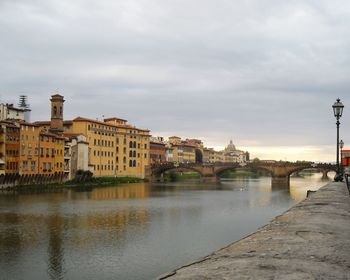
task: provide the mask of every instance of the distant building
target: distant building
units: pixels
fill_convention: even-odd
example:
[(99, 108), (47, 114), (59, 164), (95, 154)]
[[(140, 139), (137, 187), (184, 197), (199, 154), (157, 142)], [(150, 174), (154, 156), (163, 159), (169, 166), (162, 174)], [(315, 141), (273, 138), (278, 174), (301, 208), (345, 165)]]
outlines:
[(150, 163), (152, 164), (161, 163), (165, 163), (166, 161), (166, 155), (167, 149), (166, 144), (159, 141), (153, 140), (151, 138), (150, 145)]
[(226, 147), (223, 152), (224, 154), (224, 161), (226, 162), (241, 163), (245, 163), (249, 158), (249, 153), (239, 150), (237, 150), (231, 139), (230, 142)]
[(2, 104), (4, 103), (0, 104), (0, 121), (12, 120), (15, 121), (25, 121), (25, 118), (24, 113), (25, 115), (25, 110), (20, 108), (16, 108), (13, 104)]

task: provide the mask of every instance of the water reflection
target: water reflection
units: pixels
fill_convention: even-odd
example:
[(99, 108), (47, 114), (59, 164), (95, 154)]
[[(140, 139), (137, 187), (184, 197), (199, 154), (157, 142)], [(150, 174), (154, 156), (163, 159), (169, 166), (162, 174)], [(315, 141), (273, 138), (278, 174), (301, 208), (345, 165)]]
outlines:
[(14, 194), (0, 195), (0, 269), (3, 275), (10, 275), (12, 279), (149, 279), (206, 254), (248, 234), (305, 197), (307, 189), (315, 189), (324, 184), (318, 174), (305, 178), (292, 178), (290, 189), (271, 189), (270, 177), (252, 178), (240, 178), (205, 184), (195, 181), (164, 184), (137, 184), (80, 191), (66, 190), (54, 193), (32, 194)]
[(64, 274), (63, 273), (64, 258), (63, 233), (64, 228), (63, 224), (64, 222), (63, 218), (57, 214), (55, 214), (48, 218), (48, 233), (49, 237), (48, 250), (48, 273), (51, 279), (63, 279)]

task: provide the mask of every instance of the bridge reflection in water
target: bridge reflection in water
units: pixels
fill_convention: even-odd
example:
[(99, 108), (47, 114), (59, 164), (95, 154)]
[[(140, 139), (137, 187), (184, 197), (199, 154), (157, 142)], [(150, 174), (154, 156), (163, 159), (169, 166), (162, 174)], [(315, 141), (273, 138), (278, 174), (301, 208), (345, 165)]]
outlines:
[(257, 162), (250, 162), (242, 164), (236, 163), (215, 163), (211, 164), (193, 163), (173, 163), (153, 164), (147, 171), (147, 177), (151, 180), (156, 181), (160, 181), (165, 172), (174, 171), (184, 172), (189, 171), (199, 173), (203, 180), (219, 180), (220, 174), (228, 170), (244, 169), (253, 170), (263, 170), (270, 174), (272, 187), (290, 187), (290, 176), (294, 173), (307, 169), (316, 169), (323, 173), (323, 180), (328, 178), (327, 174), (331, 171), (336, 171), (336, 165), (327, 163), (297, 162), (296, 163), (292, 162), (259, 161)]

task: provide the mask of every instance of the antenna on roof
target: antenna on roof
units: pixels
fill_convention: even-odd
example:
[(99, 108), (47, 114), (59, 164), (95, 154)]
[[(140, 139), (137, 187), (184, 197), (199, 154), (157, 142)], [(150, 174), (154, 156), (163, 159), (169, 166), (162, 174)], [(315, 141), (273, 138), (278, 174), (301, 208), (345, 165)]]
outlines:
[(29, 109), (29, 104), (27, 102), (27, 96), (25, 95), (20, 95), (19, 100), (18, 106), (22, 109)]
[(31, 111), (30, 106), (27, 101), (27, 96), (25, 95), (20, 95), (19, 99), (19, 103), (18, 104), (19, 108), (24, 110), (24, 119), (26, 122), (30, 122), (30, 113)]

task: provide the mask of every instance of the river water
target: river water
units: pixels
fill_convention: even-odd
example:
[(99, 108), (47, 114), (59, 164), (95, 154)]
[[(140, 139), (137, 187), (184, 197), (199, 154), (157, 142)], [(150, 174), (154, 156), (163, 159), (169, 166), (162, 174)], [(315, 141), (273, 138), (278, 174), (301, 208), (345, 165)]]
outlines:
[(6, 193), (0, 194), (0, 279), (85, 279), (152, 279), (177, 267), (202, 257), (251, 233), (304, 198), (308, 189), (315, 190), (326, 183), (318, 173), (304, 178), (292, 178), (290, 189), (271, 189), (270, 177), (242, 178), (223, 180), (219, 183), (203, 183), (192, 181), (162, 184), (149, 184), (143, 183), (93, 189), (89, 191), (62, 190), (54, 193), (28, 194), (16, 194)]

